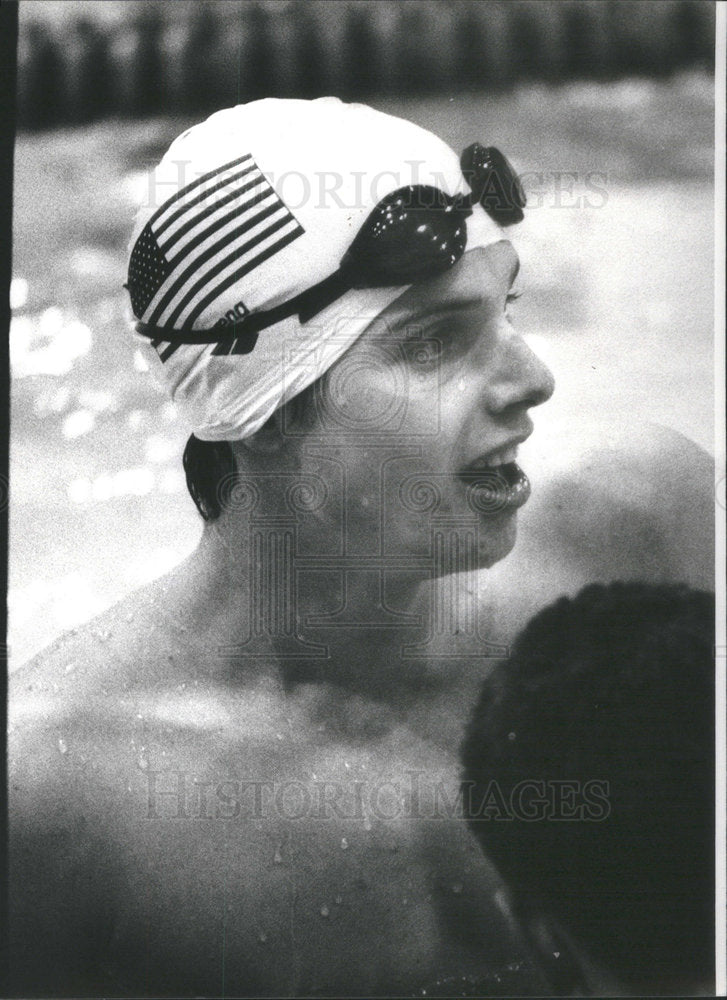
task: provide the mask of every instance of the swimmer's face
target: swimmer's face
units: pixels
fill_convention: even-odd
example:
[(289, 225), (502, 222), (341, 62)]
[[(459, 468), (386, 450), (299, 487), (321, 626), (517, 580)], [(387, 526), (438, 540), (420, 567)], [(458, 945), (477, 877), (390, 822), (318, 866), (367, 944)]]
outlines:
[(434, 570), (445, 573), (490, 565), (510, 552), (515, 540), (516, 511), (527, 499), (529, 484), (516, 462), (516, 448), (532, 431), (528, 410), (548, 399), (553, 391), (553, 377), (511, 326), (508, 305), (520, 262), (510, 242), (504, 241), (468, 252), (454, 268), (434, 281), (411, 288), (385, 310), (328, 373), (316, 427), (308, 442), (319, 441), (318, 456), (329, 455), (335, 465), (318, 460), (317, 474), (346, 479), (345, 528), (349, 551), (388, 557), (432, 557), (432, 529), (443, 530), (442, 566)]

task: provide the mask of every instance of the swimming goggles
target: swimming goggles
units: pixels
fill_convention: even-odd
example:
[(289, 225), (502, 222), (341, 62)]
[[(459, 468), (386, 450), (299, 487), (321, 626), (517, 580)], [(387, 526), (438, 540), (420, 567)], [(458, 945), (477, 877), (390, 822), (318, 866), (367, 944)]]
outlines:
[(471, 189), (470, 193), (451, 196), (430, 185), (411, 185), (400, 188), (385, 196), (370, 213), (342, 260), (337, 271), (310, 288), (274, 308), (249, 314), (223, 327), (201, 330), (160, 327), (138, 322), (135, 329), (149, 339), (175, 344), (218, 344), (217, 353), (228, 353), (230, 342), (235, 341), (234, 353), (249, 353), (254, 347), (260, 331), (296, 314), (303, 325), (351, 289), (394, 287), (432, 279), (446, 272), (462, 258), (467, 242), (466, 218), (471, 215), (473, 206), (479, 203), (498, 225), (506, 226), (522, 221), (526, 198), (521, 183), (508, 160), (498, 149), (474, 143), (465, 149), (460, 159), (462, 172)]

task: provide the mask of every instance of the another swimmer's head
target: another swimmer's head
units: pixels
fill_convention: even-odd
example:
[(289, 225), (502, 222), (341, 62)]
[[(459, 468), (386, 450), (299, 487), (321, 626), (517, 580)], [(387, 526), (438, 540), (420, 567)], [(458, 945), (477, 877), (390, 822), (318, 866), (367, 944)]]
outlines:
[[(365, 106), (325, 98), (313, 101), (263, 100), (221, 111), (176, 140), (153, 174), (149, 189), (156, 194), (137, 216), (129, 269), (129, 287), (137, 335), (152, 365), (193, 430), (184, 459), (190, 490), (204, 519), (215, 520), (225, 512), (224, 482), (233, 472), (254, 477), (258, 496), (273, 480), (272, 501), (282, 495), (280, 475), (326, 476), (329, 500), (342, 474), (349, 494), (342, 500), (347, 529), (364, 540), (381, 527), (380, 500), (368, 494), (387, 477), (396, 502), (388, 505), (386, 522), (398, 552), (420, 553), (429, 536), (428, 524), (412, 524), (431, 513), (482, 517), (481, 544), (473, 565), (488, 564), (508, 553), (514, 540), (514, 513), (528, 497), (528, 481), (515, 461), (517, 445), (532, 432), (527, 410), (549, 398), (553, 388), (551, 375), (513, 331), (506, 311), (519, 262), (504, 228), (523, 217), (524, 193), (509, 163), (496, 148), (472, 143), (460, 157), (428, 130)], [(390, 461), (393, 446), (402, 458), (397, 466)], [(319, 454), (311, 461), (311, 441)], [(321, 448), (329, 459), (323, 470)]]
[(471, 829), (506, 881), (503, 907), (534, 950), (552, 991), (570, 996), (574, 990), (601, 995), (711, 993), (714, 984), (714, 596), (681, 586), (618, 583), (588, 586), (573, 600), (563, 598), (538, 614), (517, 639), (510, 658), (498, 666), (485, 683), (462, 748), (463, 784)]

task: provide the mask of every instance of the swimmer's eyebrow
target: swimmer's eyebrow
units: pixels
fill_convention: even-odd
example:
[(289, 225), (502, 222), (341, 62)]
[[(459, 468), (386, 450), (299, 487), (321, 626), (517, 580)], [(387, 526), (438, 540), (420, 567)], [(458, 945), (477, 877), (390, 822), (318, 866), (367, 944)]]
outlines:
[(444, 302), (440, 302), (435, 305), (424, 306), (414, 313), (404, 312), (394, 320), (394, 327), (400, 327), (404, 325), (414, 324), (425, 319), (449, 315), (460, 312), (468, 312), (482, 305), (485, 296), (469, 296), (465, 298), (453, 299)]
[[(482, 306), (488, 296), (482, 294), (450, 299), (444, 302), (440, 301), (435, 305), (424, 305), (414, 313), (404, 312), (399, 316), (393, 319), (393, 325), (396, 329), (404, 325), (414, 324), (425, 319), (430, 319), (453, 314), (467, 312)], [(520, 269), (520, 262), (517, 258), (513, 264), (509, 277), (508, 290), (512, 288)]]
[[(469, 295), (465, 297), (453, 298), (444, 302), (440, 302), (435, 305), (424, 305), (414, 313), (408, 312), (403, 312), (398, 316), (392, 317), (391, 326), (395, 329), (404, 325), (414, 324), (425, 319), (436, 318), (454, 313), (470, 311), (482, 305), (486, 297), (485, 293), (480, 295)], [(508, 277), (508, 290), (511, 289), (520, 271), (521, 263), (518, 255), (514, 254)]]

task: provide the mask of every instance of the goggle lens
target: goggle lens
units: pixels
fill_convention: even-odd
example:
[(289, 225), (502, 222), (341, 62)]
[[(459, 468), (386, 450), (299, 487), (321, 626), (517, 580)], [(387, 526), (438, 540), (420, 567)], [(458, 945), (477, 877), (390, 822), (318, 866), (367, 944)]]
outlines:
[(433, 186), (417, 185), (398, 189), (382, 199), (363, 225), (341, 263), (341, 268), (353, 288), (386, 287), (395, 284), (407, 284), (443, 273), (459, 260), (464, 252), (467, 237), (465, 220), (472, 212), (468, 206), (455, 203), (451, 197)]

